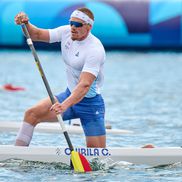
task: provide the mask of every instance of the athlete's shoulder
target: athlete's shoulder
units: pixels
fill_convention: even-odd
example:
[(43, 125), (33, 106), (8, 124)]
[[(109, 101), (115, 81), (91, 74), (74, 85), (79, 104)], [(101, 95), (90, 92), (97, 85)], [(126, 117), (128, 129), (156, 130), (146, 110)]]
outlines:
[(68, 25), (63, 25), (65, 26), (60, 26), (56, 28), (53, 29), (49, 29), (50, 40), (49, 42), (51, 43), (56, 42), (60, 42), (64, 41), (64, 39), (70, 36), (70, 26)]
[(60, 34), (64, 33), (70, 32), (70, 26), (68, 25), (62, 25), (64, 26), (60, 26), (54, 29), (55, 30), (60, 33), (62, 33)]
[(98, 38), (91, 34), (89, 37), (89, 41), (88, 41), (86, 53), (87, 53), (86, 56), (88, 58), (96, 59), (98, 63), (98, 60), (100, 60), (100, 62), (104, 62), (106, 55), (104, 47), (101, 42)]
[(90, 36), (90, 40), (89, 44), (90, 42), (90, 47), (91, 49), (96, 51), (96, 50), (100, 52), (100, 51), (104, 53), (105, 53), (105, 51), (104, 47), (102, 43), (97, 37), (92, 34), (90, 34), (89, 38)]

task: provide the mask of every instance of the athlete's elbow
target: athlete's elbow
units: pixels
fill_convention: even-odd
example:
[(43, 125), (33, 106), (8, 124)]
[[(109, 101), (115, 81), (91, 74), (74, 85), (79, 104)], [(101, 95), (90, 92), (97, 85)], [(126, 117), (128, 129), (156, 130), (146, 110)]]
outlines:
[(80, 84), (82, 88), (85, 92), (89, 92), (88, 91), (90, 88), (91, 84), (88, 82), (83, 82), (85, 83), (80, 83)]

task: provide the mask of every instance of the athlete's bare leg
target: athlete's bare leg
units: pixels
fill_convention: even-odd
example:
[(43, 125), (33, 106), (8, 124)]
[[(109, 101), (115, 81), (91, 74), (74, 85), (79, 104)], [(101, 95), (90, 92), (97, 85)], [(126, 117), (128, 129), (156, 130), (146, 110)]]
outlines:
[[(28, 146), (32, 137), (34, 128), (38, 123), (43, 122), (54, 122), (58, 120), (54, 111), (50, 111), (50, 108), (52, 105), (50, 98), (47, 98), (40, 101), (40, 102), (26, 111), (24, 117), (24, 121), (21, 128), (20, 129), (16, 140), (15, 145), (21, 146), (23, 145)], [(55, 99), (57, 100), (56, 97)]]
[(103, 136), (90, 136), (88, 137), (87, 135), (86, 139), (87, 147), (93, 148), (91, 147), (100, 148), (105, 148), (106, 146), (106, 135), (101, 135)]

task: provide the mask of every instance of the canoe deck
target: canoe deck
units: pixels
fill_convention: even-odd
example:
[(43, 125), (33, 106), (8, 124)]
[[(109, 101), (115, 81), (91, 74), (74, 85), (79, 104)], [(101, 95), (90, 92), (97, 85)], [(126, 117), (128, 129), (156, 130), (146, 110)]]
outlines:
[[(92, 148), (76, 147), (75, 150), (85, 155), (88, 160), (92, 160), (94, 158), (99, 158), (99, 160), (109, 160), (109, 164), (114, 164), (123, 161), (129, 162), (135, 164), (143, 164), (151, 166), (155, 166), (172, 164), (178, 162), (182, 162), (182, 148), (178, 147), (152, 148)], [(65, 147), (38, 147), (34, 146), (26, 147), (20, 147), (5, 145), (0, 145), (0, 161), (11, 159), (20, 159), (32, 161), (49, 162), (59, 162), (64, 163), (69, 165), (70, 159), (70, 150)]]

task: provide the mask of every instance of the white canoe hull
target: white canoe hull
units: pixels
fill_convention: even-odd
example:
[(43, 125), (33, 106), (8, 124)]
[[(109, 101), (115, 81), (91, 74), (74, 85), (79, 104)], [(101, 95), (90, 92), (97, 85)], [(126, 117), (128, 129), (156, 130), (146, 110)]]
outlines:
[[(60, 126), (59, 123), (39, 123), (35, 128), (35, 132), (48, 133), (61, 133), (62, 131)], [(18, 132), (19, 129), (21, 125), (21, 122), (13, 122), (9, 121), (3, 122), (1, 120), (0, 125), (0, 131), (3, 132)], [(83, 132), (83, 130), (81, 126), (67, 125), (66, 126), (67, 130), (69, 134), (82, 134)], [(109, 134), (119, 135), (126, 134), (132, 134), (133, 132), (129, 130), (113, 129), (106, 129), (106, 133)]]
[[(107, 159), (111, 165), (118, 162), (123, 161), (129, 162), (135, 164), (143, 164), (151, 166), (155, 166), (171, 164), (178, 162), (182, 162), (182, 148), (178, 147), (172, 148), (105, 148), (107, 149), (101, 148), (76, 148), (74, 149), (86, 156), (87, 159), (90, 160), (94, 158), (99, 158), (100, 160)], [(0, 145), (0, 162), (9, 159), (20, 159), (32, 161), (49, 162), (59, 162), (64, 163), (69, 165), (70, 161), (70, 152), (68, 148), (60, 147), (19, 147), (4, 145)]]

